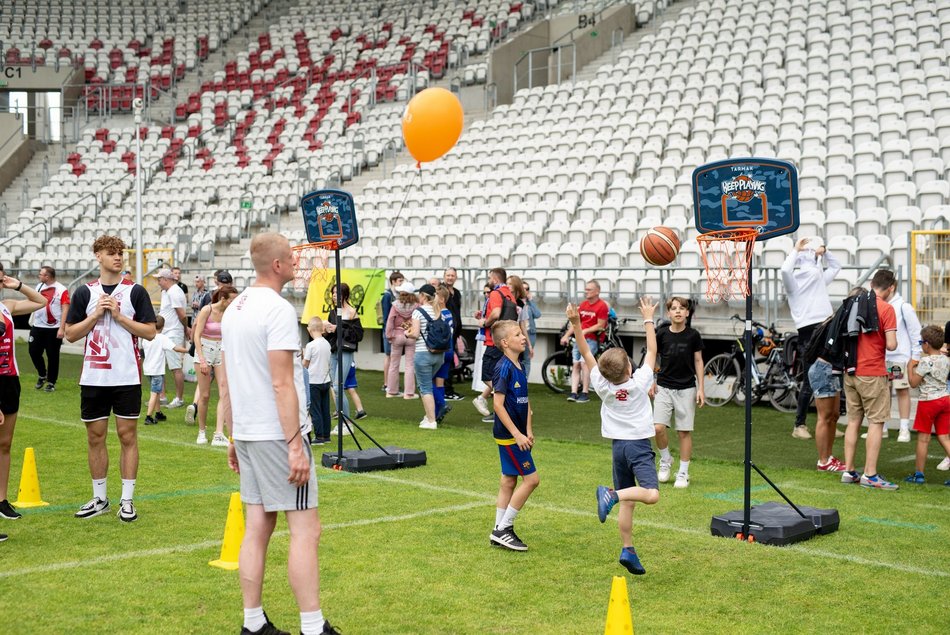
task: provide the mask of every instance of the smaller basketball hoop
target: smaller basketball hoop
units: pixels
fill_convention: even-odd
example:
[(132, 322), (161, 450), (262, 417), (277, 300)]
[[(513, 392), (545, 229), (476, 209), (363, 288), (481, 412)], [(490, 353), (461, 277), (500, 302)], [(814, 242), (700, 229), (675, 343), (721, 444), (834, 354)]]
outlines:
[(292, 247), (294, 272), (293, 288), (294, 292), (304, 293), (308, 291), (313, 280), (324, 281), (329, 278), (329, 260), (331, 252), (335, 249), (334, 241), (319, 243), (308, 243)]
[(708, 302), (715, 303), (731, 299), (743, 299), (751, 293), (749, 282), (749, 270), (755, 242), (759, 232), (753, 228), (740, 228), (700, 234), (697, 239), (706, 269), (707, 279), (706, 297)]

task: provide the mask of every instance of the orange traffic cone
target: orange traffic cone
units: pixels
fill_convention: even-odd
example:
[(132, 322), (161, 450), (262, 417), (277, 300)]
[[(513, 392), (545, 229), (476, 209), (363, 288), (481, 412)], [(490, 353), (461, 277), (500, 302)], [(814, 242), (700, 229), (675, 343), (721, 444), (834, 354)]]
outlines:
[(222, 545), (219, 559), (210, 561), (209, 565), (227, 570), (237, 570), (239, 566), (239, 556), (241, 544), (245, 533), (245, 524), (240, 493), (236, 492), (231, 494)]
[(17, 500), (12, 504), (17, 507), (28, 508), (46, 506), (50, 504), (42, 500), (34, 451), (33, 447), (25, 449)]
[(626, 578), (619, 576), (613, 576), (604, 635), (633, 635), (633, 629), (632, 618), (627, 589)]

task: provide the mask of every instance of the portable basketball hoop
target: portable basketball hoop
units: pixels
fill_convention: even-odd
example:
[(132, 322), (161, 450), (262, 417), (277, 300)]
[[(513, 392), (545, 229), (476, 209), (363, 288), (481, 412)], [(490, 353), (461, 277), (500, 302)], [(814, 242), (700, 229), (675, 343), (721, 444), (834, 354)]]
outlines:
[[(795, 232), (799, 225), (798, 184), (796, 167), (787, 161), (757, 158), (733, 158), (700, 166), (693, 172), (692, 179), (697, 237), (707, 274), (706, 298), (711, 303), (732, 299), (745, 301), (744, 365), (745, 409), (745, 440), (743, 509), (712, 517), (710, 528), (713, 535), (767, 544), (784, 545), (838, 530), (838, 512), (795, 505), (752, 460), (752, 368), (754, 363), (752, 276), (754, 270), (752, 261), (755, 243)], [(788, 505), (773, 503), (751, 506), (751, 478), (753, 469)]]
[[(308, 243), (293, 246), (294, 291), (307, 292), (314, 281), (327, 282), (330, 278), (330, 257), (333, 256), (335, 275), (333, 279), (337, 299), (341, 296), (342, 273), (340, 251), (358, 242), (359, 235), (353, 198), (348, 192), (332, 189), (313, 191), (301, 198), (300, 205), (304, 220)], [(344, 393), (344, 378), (348, 370), (343, 365), (343, 329), (339, 327), (336, 331), (337, 386), (336, 407), (338, 418), (338, 448), (336, 453), (323, 453), (321, 464), (325, 467), (356, 472), (419, 466), (426, 464), (426, 455), (424, 451), (391, 446), (383, 447), (362, 427), (343, 413)], [(343, 451), (343, 438), (345, 433), (350, 435), (358, 449), (354, 451)], [(377, 447), (363, 449), (353, 430), (360, 432)], [(342, 308), (334, 308), (337, 325), (342, 321)]]
[(742, 299), (750, 295), (750, 270), (754, 245), (759, 233), (755, 228), (740, 228), (709, 232), (696, 237), (706, 270), (707, 279), (706, 298), (711, 304), (731, 299)]

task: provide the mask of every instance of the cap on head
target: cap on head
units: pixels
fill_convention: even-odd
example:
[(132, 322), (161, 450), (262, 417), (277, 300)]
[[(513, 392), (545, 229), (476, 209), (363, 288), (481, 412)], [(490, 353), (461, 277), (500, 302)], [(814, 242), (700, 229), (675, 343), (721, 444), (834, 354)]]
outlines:
[(430, 284), (423, 284), (418, 290), (419, 293), (425, 294), (431, 297), (435, 297), (436, 293), (436, 289)]
[(157, 272), (153, 277), (160, 279), (164, 278), (172, 280), (175, 280), (175, 277), (171, 270), (172, 269), (164, 268)]

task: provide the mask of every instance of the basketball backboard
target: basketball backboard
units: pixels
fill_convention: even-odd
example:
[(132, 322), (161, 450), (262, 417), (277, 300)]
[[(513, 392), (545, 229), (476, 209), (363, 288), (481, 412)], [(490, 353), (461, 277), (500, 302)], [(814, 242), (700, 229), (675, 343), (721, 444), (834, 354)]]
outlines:
[(352, 195), (344, 190), (326, 189), (307, 193), (301, 200), (300, 206), (303, 214), (308, 243), (332, 243), (328, 248), (343, 249), (358, 242), (359, 236), (354, 203)]
[(755, 228), (759, 234), (756, 240), (760, 241), (794, 232), (799, 228), (798, 171), (793, 164), (784, 160), (764, 158), (734, 158), (705, 164), (695, 169), (692, 178), (696, 228), (702, 233), (743, 228)]

